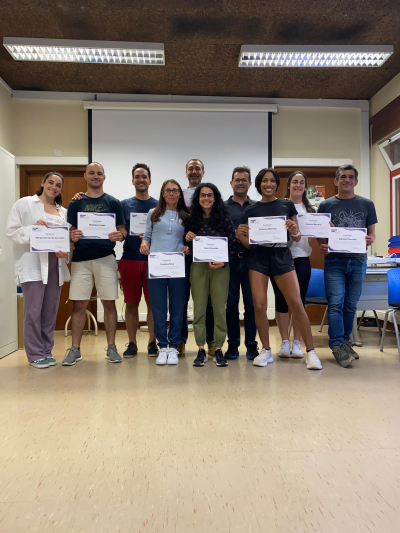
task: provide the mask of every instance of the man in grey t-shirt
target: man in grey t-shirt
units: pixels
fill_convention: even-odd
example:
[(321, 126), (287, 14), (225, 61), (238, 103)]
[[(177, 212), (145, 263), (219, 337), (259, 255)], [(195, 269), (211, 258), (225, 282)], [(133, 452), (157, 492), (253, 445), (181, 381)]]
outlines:
[[(358, 301), (360, 297), (367, 264), (367, 254), (329, 252), (329, 247), (326, 239), (318, 239), (321, 251), (325, 254), (324, 276), (326, 295), (328, 301), (329, 345), (337, 361), (341, 366), (346, 367), (359, 357), (354, 350), (350, 342), (350, 336), (352, 329)], [(331, 225), (338, 227), (367, 228), (367, 234), (365, 238), (367, 247), (375, 241), (375, 226), (377, 218), (373, 201), (354, 194), (354, 189), (358, 182), (358, 172), (353, 165), (343, 165), (336, 171), (335, 184), (338, 188), (338, 194), (321, 203), (318, 210), (319, 213), (331, 213)]]

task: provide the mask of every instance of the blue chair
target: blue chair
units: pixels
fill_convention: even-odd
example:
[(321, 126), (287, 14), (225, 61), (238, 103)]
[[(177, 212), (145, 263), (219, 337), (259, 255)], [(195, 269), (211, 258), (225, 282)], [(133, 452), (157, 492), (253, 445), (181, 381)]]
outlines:
[(400, 268), (395, 268), (388, 270), (387, 274), (388, 280), (388, 301), (389, 309), (386, 311), (385, 316), (381, 342), (380, 351), (383, 351), (385, 336), (387, 327), (387, 323), (389, 314), (391, 314), (393, 322), (396, 335), (397, 344), (399, 355), (399, 361), (400, 359), (400, 348), (399, 333), (398, 326), (396, 318), (396, 312), (400, 310)]
[[(328, 302), (326, 298), (324, 279), (324, 269), (317, 269), (311, 268), (311, 276), (305, 300), (305, 306), (310, 305), (325, 305), (326, 307), (319, 331), (321, 333), (325, 322), (328, 310)], [(291, 318), (289, 329), (289, 338), (291, 332), (292, 322)]]

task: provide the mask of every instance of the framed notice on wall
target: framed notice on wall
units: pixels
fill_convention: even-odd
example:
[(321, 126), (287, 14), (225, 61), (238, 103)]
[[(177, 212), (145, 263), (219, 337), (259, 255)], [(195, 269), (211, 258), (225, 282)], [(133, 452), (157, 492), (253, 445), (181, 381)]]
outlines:
[(318, 207), (321, 202), (325, 200), (326, 196), (325, 195), (325, 185), (309, 185), (307, 188), (307, 197), (309, 200), (311, 205)]

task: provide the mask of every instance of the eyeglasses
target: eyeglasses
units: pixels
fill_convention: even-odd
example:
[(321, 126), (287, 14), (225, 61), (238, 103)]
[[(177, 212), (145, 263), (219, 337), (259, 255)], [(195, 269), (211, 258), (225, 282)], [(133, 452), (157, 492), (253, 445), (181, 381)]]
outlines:
[(201, 199), (210, 198), (208, 199), (213, 199), (214, 197), (213, 193), (200, 193), (200, 197)]
[(180, 193), (179, 189), (175, 188), (173, 189), (169, 189), (169, 188), (164, 190), (164, 194), (171, 195), (171, 194), (175, 195)]

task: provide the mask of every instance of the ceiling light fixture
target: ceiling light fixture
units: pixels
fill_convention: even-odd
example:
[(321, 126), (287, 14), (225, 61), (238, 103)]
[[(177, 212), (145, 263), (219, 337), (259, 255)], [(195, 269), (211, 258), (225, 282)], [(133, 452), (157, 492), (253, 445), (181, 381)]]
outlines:
[(3, 38), (3, 44), (14, 59), (22, 61), (40, 61), (107, 64), (138, 65), (165, 65), (164, 43), (145, 43), (106, 41), (97, 41), (50, 39), (10, 38)]
[(242, 45), (239, 58), (239, 67), (326, 67), (380, 67), (393, 53), (393, 46), (389, 45), (367, 46), (339, 45), (341, 46), (327, 45), (318, 46), (314, 45)]

